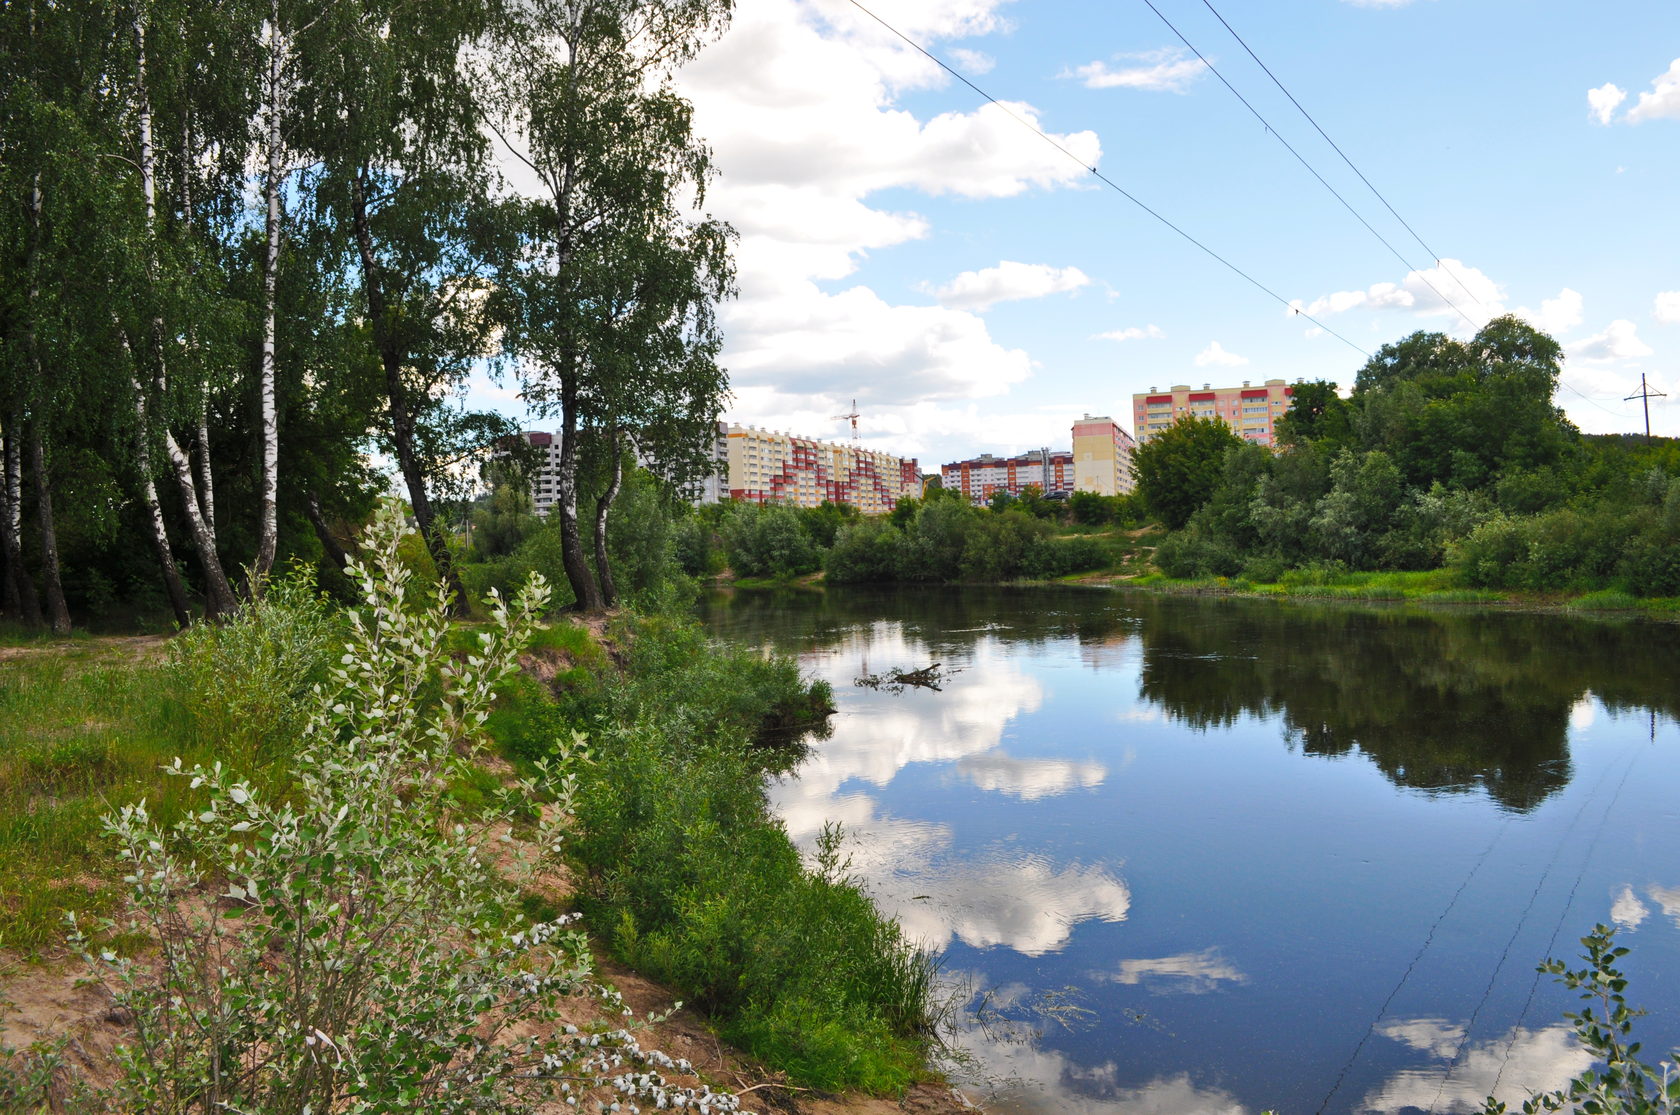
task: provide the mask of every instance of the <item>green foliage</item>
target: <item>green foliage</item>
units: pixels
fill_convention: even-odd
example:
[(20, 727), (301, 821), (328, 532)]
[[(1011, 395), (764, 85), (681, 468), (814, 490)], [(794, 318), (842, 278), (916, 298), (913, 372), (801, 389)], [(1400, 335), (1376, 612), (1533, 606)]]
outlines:
[(858, 509), (848, 504), (838, 504), (825, 500), (816, 508), (799, 508), (802, 520), (815, 545), (822, 550), (832, 549), (841, 528), (862, 521), (863, 515)]
[[(888, 517), (866, 519), (842, 528), (826, 559), (827, 580), (838, 583), (891, 583), (899, 580), (905, 563), (906, 540), (903, 531)], [(912, 516), (906, 516), (908, 522), (914, 521)]]
[[(1551, 974), (1588, 1004), (1577, 1012), (1566, 1012), (1578, 1042), (1595, 1057), (1595, 1067), (1574, 1078), (1566, 1087), (1533, 1096), (1523, 1104), (1524, 1115), (1569, 1110), (1595, 1115), (1666, 1115), (1680, 1108), (1680, 1075), (1675, 1072), (1675, 1062), (1680, 1062), (1680, 1049), (1670, 1054), (1670, 1061), (1656, 1068), (1638, 1059), (1641, 1043), (1631, 1040), (1635, 1021), (1647, 1012), (1628, 1006), (1624, 995), (1628, 980), (1615, 964), (1630, 951), (1614, 943), (1615, 929), (1599, 923), (1582, 941), (1587, 967), (1571, 970), (1561, 960), (1549, 959), (1538, 970)], [(1488, 1096), (1483, 1115), (1503, 1115), (1507, 1105)]]
[(1183, 528), (1192, 516), (1212, 495), (1220, 483), (1225, 455), (1243, 444), (1223, 421), (1186, 414), (1171, 426), (1151, 437), (1133, 452), (1132, 463), (1138, 491), (1148, 508), (1171, 528)]
[[(141, 802), (106, 817), (106, 828), (130, 867), (131, 929), (162, 942), (159, 963), (134, 963), (107, 950), (85, 956), (137, 1021), (134, 1044), (123, 1049), (118, 1101), (127, 1109), (172, 1113), (203, 1109), (513, 1111), (581, 1082), (652, 1102), (668, 1090), (657, 1073), (606, 1080), (611, 1066), (650, 1062), (625, 1029), (592, 1038), (555, 1031), (561, 999), (590, 989), (590, 959), (582, 936), (557, 921), (510, 928), (502, 919), (517, 897), (479, 855), (487, 826), (505, 815), (477, 784), (476, 823), (464, 826), (452, 787), (479, 745), (493, 687), (512, 673), (546, 589), (536, 579), (511, 607), (491, 599), (492, 622), (464, 661), (447, 656), (448, 610), (440, 596), (410, 598), (410, 576), (399, 560), (400, 520), (388, 510), (367, 542), (374, 565), (351, 569), (365, 595), (366, 609), (349, 615), (351, 638), (310, 716), (296, 753), (297, 788), (284, 798), (267, 795), (223, 764), (168, 767), (203, 800), (166, 831)], [(562, 766), (547, 784), (566, 813), (574, 780)], [(542, 846), (556, 845), (559, 831), (544, 827)], [(182, 893), (203, 893), (208, 901), (182, 905)]]
[(310, 716), (310, 692), (324, 678), (340, 628), (316, 592), (312, 569), (298, 564), (288, 574), (270, 581), (262, 598), (247, 605), (224, 624), (197, 624), (171, 641), (166, 675), (173, 697), (201, 745), (213, 745), (224, 758), (248, 769), (288, 750)]
[(679, 517), (673, 525), (671, 535), (674, 560), (681, 571), (690, 577), (710, 577), (722, 572), (727, 565), (727, 558), (722, 537), (718, 531), (718, 517), (707, 513), (710, 509), (697, 509)]
[(1437, 481), (1452, 488), (1490, 488), (1512, 472), (1552, 468), (1568, 461), (1578, 443), (1579, 434), (1552, 402), (1561, 368), (1561, 348), (1553, 339), (1517, 318), (1506, 316), (1492, 320), (1467, 343), (1439, 334), (1417, 333), (1396, 344), (1384, 346), (1357, 376), (1352, 400), (1357, 410), (1354, 425), (1362, 448), (1389, 452), (1410, 487), (1426, 487)]
[(1141, 497), (1136, 494), (1108, 496), (1086, 491), (1073, 491), (1068, 498), (1069, 515), (1075, 523), (1088, 526), (1114, 525), (1121, 527), (1132, 527), (1140, 525), (1145, 520), (1145, 511)]
[(1306, 383), (1298, 383), (1292, 388), (1290, 408), (1276, 422), (1276, 442), (1285, 447), (1304, 447), (1310, 444), (1318, 444), (1330, 449), (1348, 446), (1353, 439), (1352, 408), (1338, 393), (1335, 384), (1323, 379)]
[(645, 723), (617, 734), (584, 776), (575, 853), (590, 868), (592, 881), (586, 909), (597, 924), (607, 925), (612, 948), (638, 969), (673, 985), (714, 1014), (724, 1037), (784, 1067), (797, 1083), (824, 1088), (901, 1089), (918, 1075), (927, 1033), (931, 966), (855, 886), (830, 872), (809, 872), (766, 806), (762, 784), (738, 737), (702, 730), (712, 721), (719, 692), (662, 686), (668, 706), (681, 695), (656, 729)]
[(738, 576), (786, 579), (804, 575), (820, 568), (820, 554), (799, 512), (791, 507), (772, 505), (745, 511), (732, 516), (725, 528), (725, 538), (730, 566)]

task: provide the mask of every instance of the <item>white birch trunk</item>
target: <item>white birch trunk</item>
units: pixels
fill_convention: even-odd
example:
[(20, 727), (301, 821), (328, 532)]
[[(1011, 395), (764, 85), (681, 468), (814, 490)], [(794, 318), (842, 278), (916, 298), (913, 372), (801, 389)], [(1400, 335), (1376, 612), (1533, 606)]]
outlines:
[[(182, 501), (192, 528), (205, 578), (207, 610), (211, 618), (218, 618), (235, 612), (237, 605), (220, 562), (214, 531), (214, 520), (206, 515), (190, 459), (181, 449), (172, 432), (165, 429), (164, 435), (170, 461), (181, 489)], [(139, 135), (141, 181), (146, 214), (148, 241), (156, 235), (156, 159), (153, 138), (153, 117), (149, 97), (144, 16), (137, 10), (133, 25), (136, 54), (137, 127)], [(164, 322), (160, 316), (153, 319), (152, 340), (156, 362), (156, 380), (160, 399), (166, 387), (166, 368), (163, 350)], [(137, 408), (144, 410), (143, 390), (136, 378)]]
[(277, 280), (282, 218), (280, 193), (283, 173), (281, 145), (281, 105), (282, 49), (279, 0), (271, 0), (267, 84), (265, 100), (267, 163), (264, 186), (266, 205), (266, 244), (263, 281), (263, 327), (259, 387), (262, 467), (260, 485), (260, 518), (258, 550), (252, 569), (251, 595), (258, 596), (275, 559), (277, 547), (278, 442), (275, 391), (276, 372)]

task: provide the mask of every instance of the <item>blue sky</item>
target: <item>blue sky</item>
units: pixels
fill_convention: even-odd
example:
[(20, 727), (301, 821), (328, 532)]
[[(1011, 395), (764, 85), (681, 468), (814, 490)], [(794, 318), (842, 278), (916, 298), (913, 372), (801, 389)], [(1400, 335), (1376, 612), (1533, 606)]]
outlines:
[[(842, 0), (741, 0), (732, 29), (681, 76), (720, 171), (707, 207), (737, 225), (741, 296), (724, 313), (734, 397), (726, 417), (808, 436), (840, 438), (854, 397), (865, 444), (921, 459), (924, 470), (973, 453), (1068, 445), (1070, 422), (1088, 411), (1127, 420), (1132, 392), (1171, 384), (1327, 377), (1349, 387), (1367, 352), (1420, 328), (1467, 334), (1494, 312), (1519, 312), (1555, 334), (1570, 353), (1558, 402), (1586, 432), (1639, 431), (1639, 374), (1668, 395), (1651, 406), (1653, 432), (1680, 435), (1680, 3), (1573, 0), (1212, 0), (1212, 4), (1445, 264), (1441, 264), (1385, 209), (1200, 0), (1152, 2), (1394, 249), (1369, 233), (1195, 57), (1144, 0), (872, 0), (870, 8), (1186, 231), (1352, 343), (1321, 332), (1166, 228)], [(1450, 297), (1471, 321), (1445, 306), (1430, 287)]]

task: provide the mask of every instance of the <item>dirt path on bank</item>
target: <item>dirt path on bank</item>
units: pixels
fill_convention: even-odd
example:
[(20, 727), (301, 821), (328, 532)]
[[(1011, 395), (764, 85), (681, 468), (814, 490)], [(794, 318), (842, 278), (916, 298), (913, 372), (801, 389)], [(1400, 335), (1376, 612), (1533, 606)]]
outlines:
[(0, 646), (0, 663), (12, 660), (58, 655), (71, 658), (125, 657), (139, 660), (156, 659), (162, 656), (170, 636), (162, 635), (138, 635), (134, 636), (95, 636), (87, 638), (63, 639), (18, 645)]

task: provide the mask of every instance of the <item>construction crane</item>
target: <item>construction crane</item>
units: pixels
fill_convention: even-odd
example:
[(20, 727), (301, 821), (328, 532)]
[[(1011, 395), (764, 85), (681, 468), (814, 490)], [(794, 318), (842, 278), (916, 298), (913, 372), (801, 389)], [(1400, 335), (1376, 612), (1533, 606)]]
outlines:
[(857, 410), (855, 397), (852, 401), (850, 413), (831, 416), (831, 420), (850, 420), (851, 434), (854, 441), (859, 439), (858, 420), (860, 416)]

